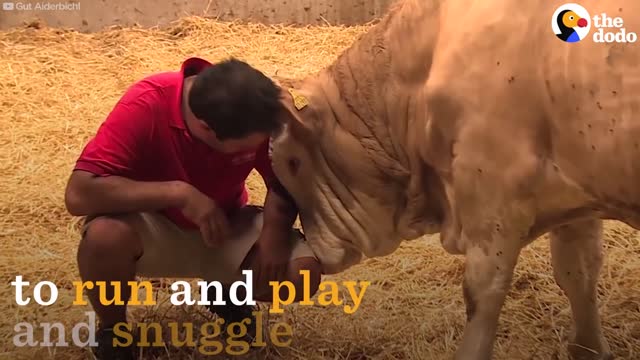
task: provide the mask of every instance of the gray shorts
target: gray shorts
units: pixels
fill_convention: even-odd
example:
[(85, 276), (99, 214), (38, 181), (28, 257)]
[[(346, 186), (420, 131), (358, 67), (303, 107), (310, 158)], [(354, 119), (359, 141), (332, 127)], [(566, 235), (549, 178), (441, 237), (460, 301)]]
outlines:
[[(248, 206), (239, 210), (233, 218), (229, 219), (231, 234), (219, 248), (210, 248), (206, 246), (198, 230), (185, 230), (177, 226), (162, 214), (149, 212), (130, 214), (127, 219), (143, 241), (143, 254), (137, 261), (136, 275), (147, 277), (178, 278), (199, 278), (208, 281), (219, 281), (225, 284), (244, 279), (240, 267), (244, 259), (257, 240), (262, 228), (263, 208), (255, 206)], [(315, 257), (313, 252), (304, 239), (303, 235), (299, 231), (292, 229), (290, 239), (292, 247), (291, 260), (306, 257)], [(83, 235), (92, 220), (87, 218), (82, 231)]]

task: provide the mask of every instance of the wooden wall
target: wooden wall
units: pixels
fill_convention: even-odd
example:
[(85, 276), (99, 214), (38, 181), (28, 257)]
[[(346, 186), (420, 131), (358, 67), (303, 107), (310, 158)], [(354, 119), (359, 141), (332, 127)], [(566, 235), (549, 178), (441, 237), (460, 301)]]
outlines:
[[(49, 26), (71, 28), (85, 32), (93, 32), (112, 25), (130, 26), (136, 23), (144, 27), (163, 26), (180, 17), (187, 15), (197, 15), (215, 17), (224, 20), (240, 19), (254, 22), (311, 25), (329, 24), (336, 25), (351, 25), (365, 23), (380, 17), (393, 0), (64, 0), (58, 1), (54, 0), (42, 1), (24, 0), (26, 1), (14, 1), (14, 10), (0, 10), (0, 29), (20, 26), (37, 18)], [(68, 2), (70, 10), (35, 10), (36, 3), (64, 4)], [(10, 2), (13, 0), (0, 0), (0, 2)], [(25, 8), (30, 4), (31, 10)]]

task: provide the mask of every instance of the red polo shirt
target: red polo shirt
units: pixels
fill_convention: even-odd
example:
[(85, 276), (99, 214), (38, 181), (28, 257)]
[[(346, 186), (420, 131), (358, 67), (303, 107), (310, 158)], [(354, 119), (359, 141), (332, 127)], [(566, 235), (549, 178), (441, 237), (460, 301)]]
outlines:
[[(200, 71), (211, 64), (203, 59), (190, 58), (183, 63), (180, 71), (159, 73), (149, 76), (134, 84), (128, 89), (99, 128), (96, 134), (85, 147), (76, 163), (75, 169), (87, 171), (100, 176), (117, 175), (140, 181), (172, 181), (179, 180), (192, 184), (228, 212), (247, 203), (249, 197), (244, 182), (254, 167), (267, 183), (275, 177), (270, 166), (267, 141), (260, 148), (240, 153), (226, 154), (214, 150), (190, 135), (185, 125), (181, 111), (183, 79)], [(175, 223), (184, 228), (196, 228), (178, 209), (165, 209), (164, 213)]]

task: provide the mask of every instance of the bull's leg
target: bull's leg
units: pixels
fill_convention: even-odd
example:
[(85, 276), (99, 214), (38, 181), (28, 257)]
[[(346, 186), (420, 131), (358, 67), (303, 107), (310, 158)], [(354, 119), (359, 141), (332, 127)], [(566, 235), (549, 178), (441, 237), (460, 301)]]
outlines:
[(456, 157), (456, 168), (454, 187), (456, 210), (462, 230), (462, 240), (461, 244), (465, 251), (465, 271), (463, 285), (463, 292), (467, 313), (467, 321), (461, 343), (455, 356), (455, 360), (491, 360), (500, 315), (506, 296), (510, 288), (514, 270), (521, 250), (530, 240), (530, 231), (535, 221), (536, 201), (525, 189), (530, 188), (530, 179), (534, 179), (538, 167), (535, 158), (499, 167), (493, 159), (488, 160), (483, 158), (485, 152), (477, 151)]
[(471, 244), (467, 249), (463, 287), (463, 291), (467, 312), (467, 321), (462, 342), (455, 356), (455, 360), (487, 360), (491, 358), (501, 310), (510, 287), (514, 269), (521, 249), (517, 237), (489, 235), (478, 238), (466, 237), (465, 241)]
[(612, 359), (607, 342), (602, 335), (600, 318), (597, 307), (597, 282), (603, 261), (602, 248), (602, 220), (593, 220), (583, 221), (560, 227), (551, 232), (551, 245), (553, 270), (556, 281), (563, 290), (569, 299), (573, 315), (574, 325), (574, 337), (570, 340), (569, 351), (572, 357), (577, 360), (591, 360)]

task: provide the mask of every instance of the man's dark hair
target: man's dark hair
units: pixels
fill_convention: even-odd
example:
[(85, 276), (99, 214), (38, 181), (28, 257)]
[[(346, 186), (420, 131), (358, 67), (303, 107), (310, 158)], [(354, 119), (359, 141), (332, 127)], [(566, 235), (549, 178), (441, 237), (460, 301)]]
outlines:
[(215, 133), (219, 140), (243, 138), (254, 133), (267, 133), (278, 130), (280, 126), (278, 115), (281, 110), (281, 105), (279, 100), (280, 88), (268, 77), (261, 72), (244, 62), (231, 57), (230, 59), (214, 64), (200, 72), (196, 77), (194, 81), (188, 97), (188, 103), (191, 110), (196, 117), (206, 123)]

